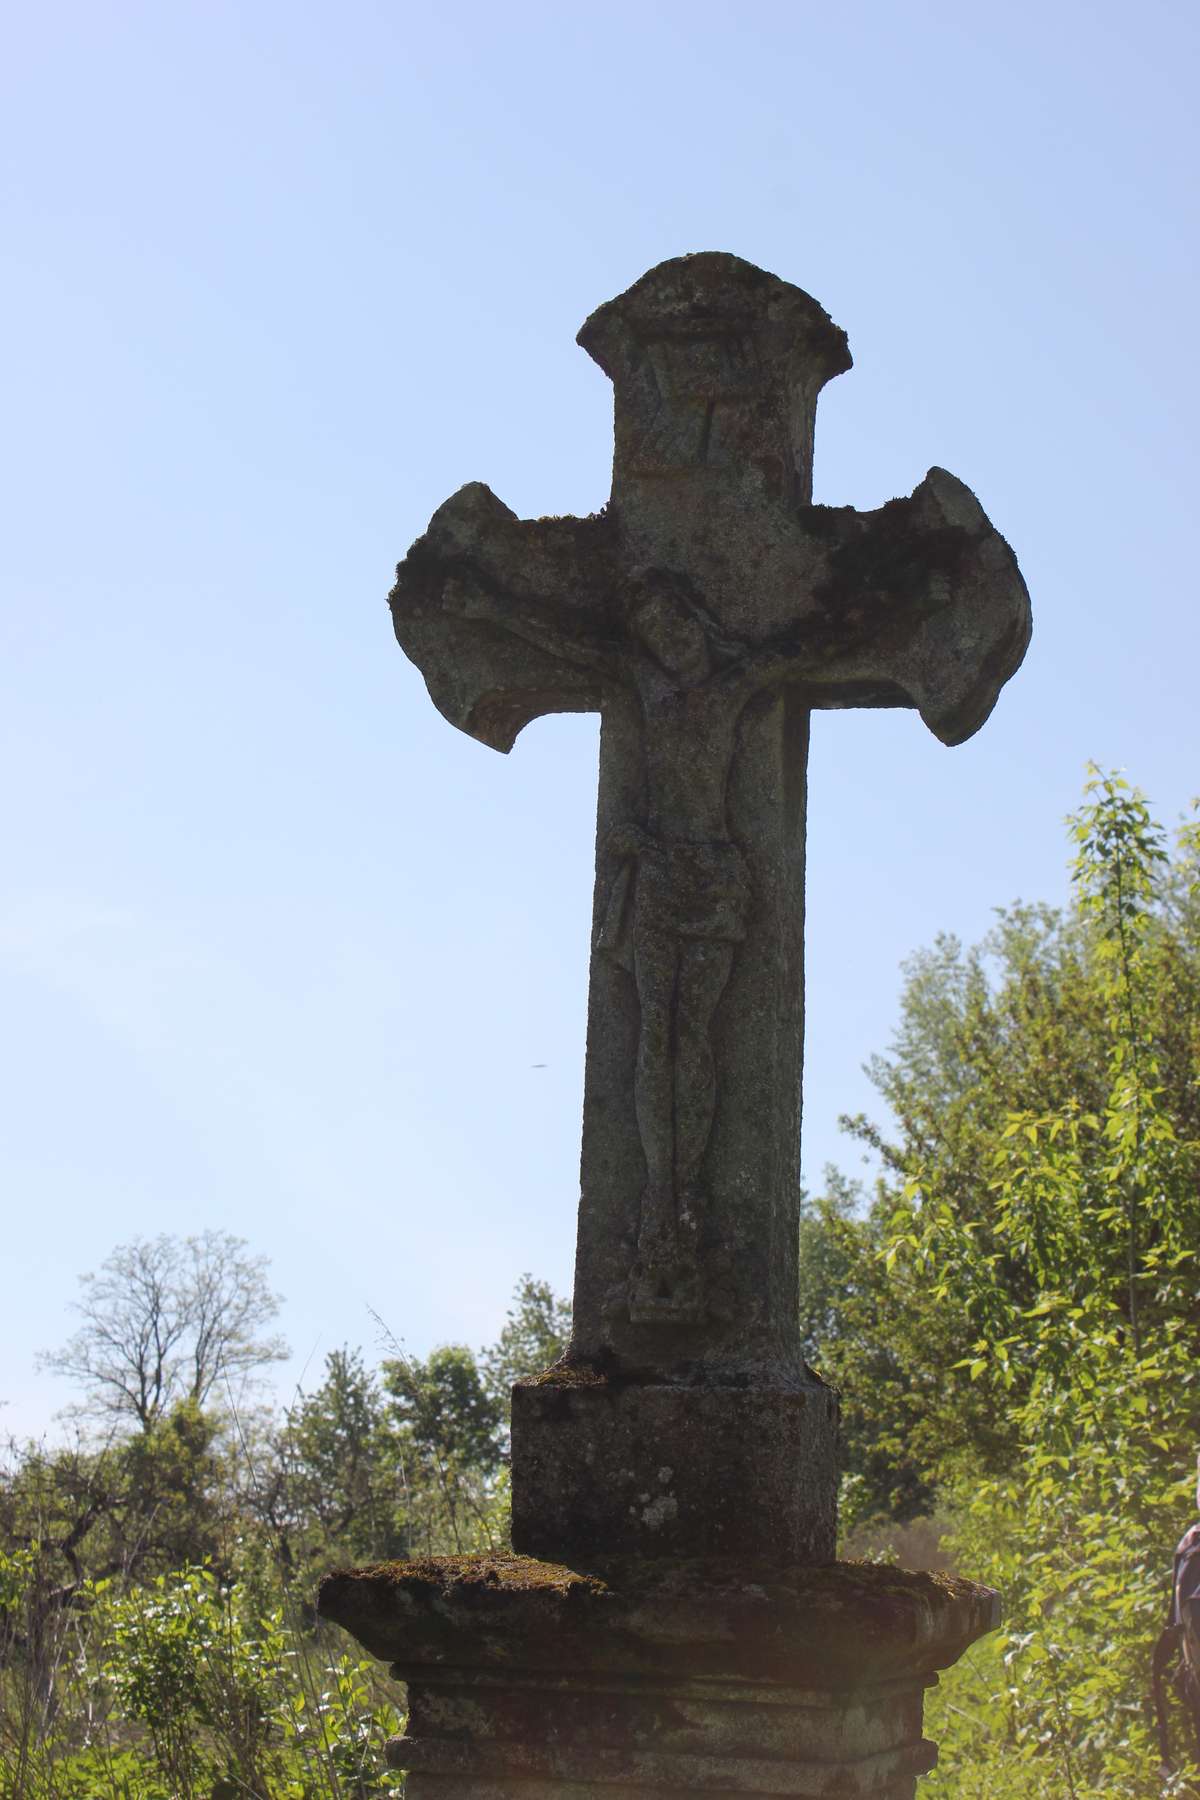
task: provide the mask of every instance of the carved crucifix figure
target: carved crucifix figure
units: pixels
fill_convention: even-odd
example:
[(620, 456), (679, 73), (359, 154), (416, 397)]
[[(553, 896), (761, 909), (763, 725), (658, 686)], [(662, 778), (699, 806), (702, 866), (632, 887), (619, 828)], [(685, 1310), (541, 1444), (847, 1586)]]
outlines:
[(949, 745), (981, 726), (1029, 641), (1029, 599), (1011, 552), (962, 482), (934, 468), (909, 497), (868, 512), (811, 505), (812, 432), (819, 388), (851, 364), (844, 334), (807, 294), (731, 256), (709, 253), (663, 263), (586, 321), (578, 340), (615, 383), (615, 454), (611, 501), (594, 517), (519, 520), (482, 484), (468, 485), (444, 504), (399, 568), (391, 601), (396, 633), (449, 721), (504, 752), (527, 722), (550, 711), (598, 710), (602, 717), (599, 818), (574, 1333), (563, 1380), (620, 1378), (651, 1385), (781, 1383), (808, 1404), (796, 1319), (796, 1231), (801, 1042), (804, 795), (808, 719), (812, 708), (908, 705)]

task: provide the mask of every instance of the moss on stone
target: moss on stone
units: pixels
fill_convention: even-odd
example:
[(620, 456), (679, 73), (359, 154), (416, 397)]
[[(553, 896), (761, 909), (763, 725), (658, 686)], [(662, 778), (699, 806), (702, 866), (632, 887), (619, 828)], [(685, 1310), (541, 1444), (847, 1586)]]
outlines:
[(336, 1571), (325, 1579), (332, 1581), (356, 1581), (399, 1588), (426, 1587), (446, 1588), (479, 1587), (515, 1593), (528, 1593), (547, 1590), (565, 1593), (573, 1588), (586, 1588), (594, 1592), (604, 1591), (606, 1584), (597, 1577), (580, 1573), (562, 1565), (514, 1555), (481, 1554), (440, 1556), (397, 1560), (350, 1570)]
[(778, 1564), (732, 1558), (612, 1558), (587, 1570), (516, 1555), (486, 1553), (411, 1558), (333, 1572), (325, 1580), (330, 1584), (356, 1583), (375, 1588), (460, 1590), (473, 1588), (514, 1595), (542, 1592), (608, 1594), (632, 1603), (652, 1595), (767, 1593), (820, 1603), (832, 1600), (926, 1602), (940, 1609), (980, 1593), (976, 1583), (942, 1572), (912, 1571), (869, 1562), (846, 1562), (812, 1566)]

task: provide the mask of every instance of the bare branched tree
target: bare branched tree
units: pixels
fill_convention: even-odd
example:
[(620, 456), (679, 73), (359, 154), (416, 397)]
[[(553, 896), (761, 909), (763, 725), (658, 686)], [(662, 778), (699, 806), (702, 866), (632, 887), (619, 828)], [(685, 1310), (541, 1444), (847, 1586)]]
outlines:
[(43, 1366), (84, 1385), (88, 1411), (146, 1431), (178, 1402), (188, 1399), (202, 1408), (218, 1383), (238, 1396), (265, 1366), (289, 1354), (282, 1339), (259, 1335), (278, 1313), (280, 1300), (268, 1286), (266, 1256), (249, 1254), (245, 1241), (228, 1233), (209, 1231), (182, 1240), (164, 1234), (115, 1248), (97, 1271), (80, 1276), (82, 1296), (73, 1309), (82, 1317), (81, 1327), (64, 1347), (39, 1358)]

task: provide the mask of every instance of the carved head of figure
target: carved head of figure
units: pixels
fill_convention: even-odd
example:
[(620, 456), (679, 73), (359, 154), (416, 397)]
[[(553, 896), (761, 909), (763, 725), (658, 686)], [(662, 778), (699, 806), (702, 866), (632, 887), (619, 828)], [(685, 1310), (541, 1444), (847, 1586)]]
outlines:
[(681, 687), (698, 686), (712, 674), (711, 625), (685, 579), (664, 570), (653, 570), (638, 575), (626, 584), (622, 597), (627, 626), (632, 642), (649, 653), (659, 667)]

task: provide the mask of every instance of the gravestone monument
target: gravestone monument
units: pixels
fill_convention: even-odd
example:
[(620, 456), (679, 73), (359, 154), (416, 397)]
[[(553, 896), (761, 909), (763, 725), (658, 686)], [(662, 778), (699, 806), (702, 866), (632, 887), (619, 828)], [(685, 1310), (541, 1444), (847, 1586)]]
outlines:
[(319, 1603), (409, 1683), (409, 1732), (393, 1749), (417, 1800), (716, 1793), (909, 1797), (935, 1753), (920, 1735), (922, 1689), (995, 1619), (995, 1596), (966, 1582), (835, 1563), (837, 1399), (800, 1355), (797, 1290), (806, 758), (813, 708), (911, 706), (943, 743), (958, 744), (981, 726), (1029, 642), (1029, 599), (1012, 553), (961, 481), (934, 468), (909, 497), (867, 512), (811, 504), (813, 426), (820, 387), (851, 365), (845, 335), (807, 294), (729, 255), (710, 253), (665, 262), (588, 318), (578, 340), (615, 384), (615, 452), (611, 501), (593, 517), (518, 520), (487, 487), (472, 483), (445, 502), (399, 568), (391, 602), (396, 634), (449, 721), (503, 752), (527, 722), (549, 711), (597, 710), (603, 719), (573, 1337), (560, 1363), (513, 1390), (513, 1557), (427, 1559), (327, 1577)]

